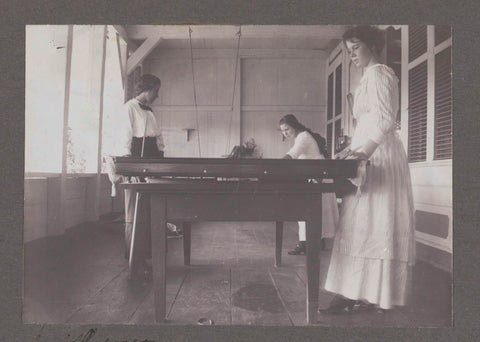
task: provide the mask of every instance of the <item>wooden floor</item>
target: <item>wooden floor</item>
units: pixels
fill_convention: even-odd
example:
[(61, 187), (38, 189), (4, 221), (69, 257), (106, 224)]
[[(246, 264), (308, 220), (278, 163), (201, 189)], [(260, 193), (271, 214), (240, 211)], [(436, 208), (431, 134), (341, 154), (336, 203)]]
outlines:
[[(254, 222), (238, 223), (207, 222), (192, 225), (192, 266), (183, 267), (183, 250), (181, 238), (168, 239), (167, 300), (168, 324), (184, 325), (197, 323), (200, 318), (212, 319), (216, 325), (266, 325), (297, 326), (306, 325), (305, 283), (306, 277), (305, 256), (289, 256), (285, 252), (296, 244), (296, 224), (290, 223), (285, 225), (282, 267), (273, 268), (275, 224)], [(23, 318), (24, 323), (53, 323), (154, 324), (152, 281), (133, 283), (127, 280), (128, 268), (124, 255), (122, 222), (103, 221), (81, 225), (70, 230), (63, 236), (40, 239), (25, 244), (25, 270)], [(321, 326), (356, 326), (439, 327), (452, 326), (451, 285), (451, 275), (422, 262), (417, 262), (414, 273), (414, 285), (409, 305), (384, 314), (369, 312), (332, 316), (321, 316), (317, 324)], [(321, 287), (328, 267), (329, 251), (321, 251)], [(319, 300), (320, 307), (327, 306), (333, 295), (321, 290)]]

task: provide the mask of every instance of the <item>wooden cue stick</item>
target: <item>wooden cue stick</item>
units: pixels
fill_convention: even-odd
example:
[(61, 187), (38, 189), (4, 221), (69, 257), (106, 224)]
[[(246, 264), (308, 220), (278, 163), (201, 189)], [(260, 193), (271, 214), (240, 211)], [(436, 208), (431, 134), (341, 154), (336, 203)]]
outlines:
[[(138, 192), (137, 191), (135, 200), (134, 217), (132, 228), (130, 247), (129, 256), (129, 270), (130, 276), (132, 273), (133, 261), (135, 242), (135, 237), (137, 220), (137, 216), (138, 206), (140, 198), (140, 193)], [(145, 119), (145, 126), (144, 133), (142, 141), (141, 156), (140, 155), (141, 159), (144, 155), (144, 151), (145, 141), (147, 129), (147, 124), (148, 116), (146, 116)]]

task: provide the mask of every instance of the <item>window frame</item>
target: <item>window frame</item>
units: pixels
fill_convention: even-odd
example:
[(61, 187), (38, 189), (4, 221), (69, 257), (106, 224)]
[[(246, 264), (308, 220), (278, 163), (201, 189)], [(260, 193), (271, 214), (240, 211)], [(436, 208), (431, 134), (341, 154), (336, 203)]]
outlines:
[[(330, 123), (332, 126), (332, 135), (331, 137), (332, 141), (328, 141), (327, 142), (331, 156), (335, 156), (336, 141), (338, 137), (335, 134), (335, 128), (338, 120), (340, 120), (340, 136), (344, 134), (345, 110), (346, 106), (345, 101), (345, 81), (346, 77), (345, 56), (343, 43), (339, 43), (335, 49), (330, 54), (326, 62), (326, 73), (325, 77), (326, 87), (326, 99), (327, 107), (326, 114), (330, 110), (328, 107), (329, 92), (328, 83), (329, 76), (333, 75), (332, 98), (332, 106), (331, 110), (332, 114), (332, 118), (325, 117), (325, 136), (328, 140), (327, 133), (327, 128)], [(336, 104), (337, 104), (336, 98), (337, 82), (337, 71), (338, 67), (341, 67), (340, 92), (341, 90), (340, 99), (340, 105), (341, 107), (339, 112), (337, 112)]]
[[(452, 46), (452, 36), (435, 46), (435, 25), (427, 25), (427, 51), (410, 62), (409, 61), (408, 46), (409, 48), (408, 34), (409, 26), (402, 26), (402, 63), (405, 67), (402, 70), (402, 89), (401, 93), (402, 99), (401, 120), (402, 124), (402, 128), (400, 132), (406, 150), (408, 153), (408, 147), (409, 135), (408, 128), (409, 112), (408, 103), (409, 71), (425, 61), (427, 61), (427, 124), (426, 147), (426, 158), (422, 161), (410, 162), (410, 164), (423, 164), (427, 163), (442, 164), (452, 160), (453, 156), (453, 149), (451, 158), (439, 159), (435, 159), (434, 150), (435, 146), (435, 55)], [(452, 99), (452, 109), (453, 107), (453, 97)], [(452, 120), (453, 118), (453, 109), (452, 111)]]

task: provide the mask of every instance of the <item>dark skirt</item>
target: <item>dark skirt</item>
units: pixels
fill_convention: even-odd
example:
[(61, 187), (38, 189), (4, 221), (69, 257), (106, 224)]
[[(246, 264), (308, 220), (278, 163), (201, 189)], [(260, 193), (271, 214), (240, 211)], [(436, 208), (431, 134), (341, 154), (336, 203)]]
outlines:
[[(159, 150), (156, 144), (156, 137), (146, 137), (144, 146), (143, 157), (163, 158), (163, 151)], [(132, 156), (139, 157), (141, 156), (142, 146), (143, 142), (143, 138), (133, 137), (131, 144), (131, 150)]]

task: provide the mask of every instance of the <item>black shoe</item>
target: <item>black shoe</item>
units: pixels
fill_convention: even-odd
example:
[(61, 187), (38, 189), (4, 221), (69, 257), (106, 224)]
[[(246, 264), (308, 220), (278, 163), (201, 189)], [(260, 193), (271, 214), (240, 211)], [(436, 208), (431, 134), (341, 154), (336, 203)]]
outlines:
[(358, 302), (359, 301), (343, 298), (345, 297), (337, 296), (332, 301), (329, 306), (325, 309), (320, 309), (318, 310), (320, 314), (325, 314), (334, 315), (345, 314), (353, 312), (354, 308), (354, 307)]
[(371, 312), (375, 310), (376, 309), (376, 305), (369, 303), (365, 301), (359, 300), (354, 306), (354, 308), (353, 308), (356, 313), (358, 311), (363, 312)]
[(180, 228), (179, 229), (176, 225), (169, 223), (167, 223), (167, 238), (179, 238), (183, 237), (183, 234)]
[(326, 240), (325, 238), (321, 238), (320, 245), (320, 250), (326, 250)]
[(299, 241), (299, 242), (293, 250), (289, 251), (288, 252), (289, 255), (297, 255), (306, 254), (306, 245), (305, 241)]
[(143, 282), (148, 281), (152, 279), (152, 267), (144, 260), (140, 261), (136, 261), (134, 265), (133, 266), (132, 272), (129, 276), (129, 279), (133, 281), (139, 281)]

